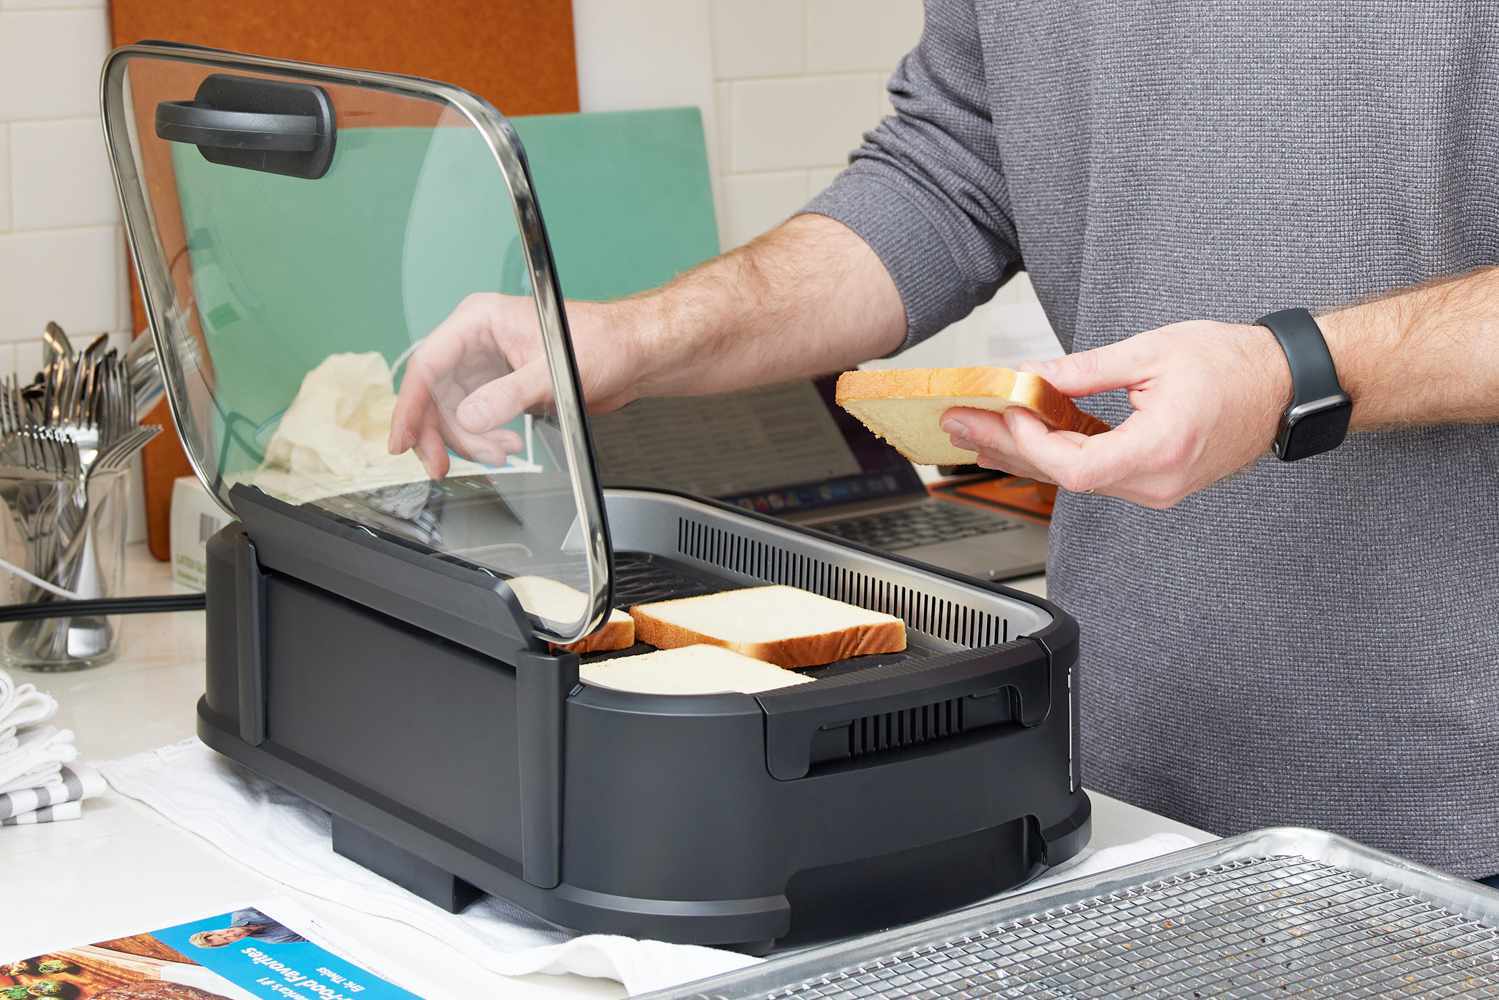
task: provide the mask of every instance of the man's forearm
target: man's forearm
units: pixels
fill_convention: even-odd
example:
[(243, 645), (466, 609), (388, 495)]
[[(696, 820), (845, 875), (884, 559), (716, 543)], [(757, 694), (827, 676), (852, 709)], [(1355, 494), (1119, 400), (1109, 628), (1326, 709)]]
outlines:
[(672, 395), (720, 392), (848, 368), (867, 358), (888, 354), (899, 346), (905, 335), (905, 311), (894, 283), (878, 258), (863, 240), (840, 223), (822, 216), (803, 214), (743, 246), (685, 273), (661, 288), (629, 300), (645, 366), (636, 395)]
[(1499, 422), (1499, 268), (1487, 268), (1463, 276), (1417, 286), (1385, 298), (1318, 316), (1345, 390), (1354, 402), (1351, 429), (1366, 430), (1404, 425), (1467, 422)]

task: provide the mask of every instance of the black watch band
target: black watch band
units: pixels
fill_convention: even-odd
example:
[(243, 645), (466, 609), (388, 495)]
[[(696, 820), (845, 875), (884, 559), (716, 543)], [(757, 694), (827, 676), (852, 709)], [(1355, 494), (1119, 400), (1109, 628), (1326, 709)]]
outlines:
[(1282, 417), (1273, 450), (1282, 461), (1293, 461), (1331, 450), (1339, 445), (1346, 436), (1352, 405), (1338, 379), (1334, 362), (1320, 328), (1307, 309), (1293, 308), (1271, 313), (1257, 320), (1256, 325), (1264, 326), (1276, 337), (1287, 359), (1293, 386), (1293, 399)]

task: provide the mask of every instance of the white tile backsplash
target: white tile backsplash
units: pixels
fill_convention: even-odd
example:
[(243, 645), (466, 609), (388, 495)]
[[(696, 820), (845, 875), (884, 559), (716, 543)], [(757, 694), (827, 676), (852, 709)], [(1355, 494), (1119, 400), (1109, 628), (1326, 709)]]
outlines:
[(10, 229), (10, 187), (9, 134), (9, 125), (0, 120), (0, 232)]
[(69, 9), (103, 9), (106, 5), (105, 0), (0, 0), (0, 10), (46, 10)]
[(714, 84), (715, 95), (714, 108), (717, 127), (717, 147), (716, 151), (721, 172), (727, 173), (732, 162), (733, 130), (727, 126), (731, 116), (732, 83), (725, 81), (719, 81)]
[(580, 104), (585, 111), (690, 105), (705, 106), (705, 113), (711, 113), (713, 75), (708, 10), (703, 0), (574, 0), (574, 18)]
[(99, 10), (7, 10), (0, 11), (0, 120), (42, 119), (96, 115), (99, 110), (98, 82), (101, 65), (108, 48), (106, 12)]
[(0, 234), (0, 341), (25, 341), (37, 339), (47, 321), (56, 319), (71, 335), (111, 330), (115, 323), (115, 292), (123, 265), (120, 227), (109, 226)]
[[(108, 47), (108, 15), (104, 0), (0, 0), (0, 368), (29, 380), (41, 365), (40, 331), (48, 319), (57, 319), (80, 347), (100, 331), (117, 337), (130, 326), (122, 228), (99, 121), (98, 79)], [(143, 539), (139, 474), (132, 476), (130, 539)]]
[(97, 117), (54, 121), (16, 122), (10, 126), (12, 210), (12, 229), (19, 230), (106, 225), (118, 224), (120, 216), (101, 125)]
[(704, 0), (572, 0), (580, 108), (584, 112), (683, 106), (697, 106), (702, 113), (716, 197), (721, 192), (718, 180), (724, 168), (719, 156), (709, 6)]
[(919, 39), (923, 22), (922, 0), (807, 0), (807, 70), (815, 74), (870, 70), (889, 72)]
[(731, 175), (724, 180), (724, 202), (725, 214), (721, 228), (725, 247), (740, 245), (787, 219), (806, 203), (806, 175), (802, 170)]
[(804, 67), (806, 12), (803, 0), (713, 0), (711, 11), (714, 73), (718, 79), (802, 74)]
[(112, 333), (129, 329), (128, 291), (124, 278), (123, 232), (99, 117), (98, 78), (108, 44), (108, 14), (101, 0), (0, 0), (0, 341), (21, 344), (15, 365), (33, 371), (41, 356), (36, 340), (45, 321), (56, 318), (76, 341), (98, 331)]
[[(849, 154), (890, 109), (885, 84), (897, 61), (918, 42), (922, 24), (922, 0), (712, 0), (712, 21), (721, 213), (726, 246), (739, 244), (756, 234), (753, 227), (774, 225), (796, 208), (829, 184), (846, 163)], [(802, 178), (801, 194), (793, 199), (794, 173)]]
[(732, 85), (729, 126), (733, 131), (733, 171), (743, 172), (824, 166), (842, 163), (879, 116), (876, 92), (869, 75), (849, 75), (736, 81)]
[(694, 103), (704, 110), (723, 246), (736, 246), (782, 218), (831, 181), (863, 136), (890, 110), (884, 84), (900, 58), (918, 42), (922, 25), (921, 0), (573, 0), (581, 101), (584, 111)]

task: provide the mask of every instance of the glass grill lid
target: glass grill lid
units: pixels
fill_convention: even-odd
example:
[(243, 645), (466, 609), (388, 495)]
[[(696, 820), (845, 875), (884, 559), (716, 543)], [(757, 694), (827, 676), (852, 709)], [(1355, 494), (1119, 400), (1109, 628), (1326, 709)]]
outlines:
[(293, 63), (167, 44), (145, 43), (112, 53), (102, 79), (105, 126), (143, 296), (179, 435), (197, 476), (232, 513), (230, 490), (241, 483), (293, 504), (306, 505), (499, 578), (540, 575), (569, 585), (529, 611), (547, 637), (566, 643), (592, 630), (608, 606), (609, 548), (558, 282), (522, 148), (511, 125), (487, 103), (459, 89), (412, 78)]

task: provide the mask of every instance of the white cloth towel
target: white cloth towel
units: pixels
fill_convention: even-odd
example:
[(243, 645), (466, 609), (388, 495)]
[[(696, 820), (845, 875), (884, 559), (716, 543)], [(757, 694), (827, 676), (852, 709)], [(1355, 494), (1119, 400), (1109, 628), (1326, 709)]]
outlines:
[(16, 684), (11, 676), (0, 669), (0, 748), (7, 740), (15, 737), (19, 729), (40, 724), (52, 718), (57, 713), (58, 703), (52, 696), (39, 690), (31, 683)]
[[(658, 990), (753, 964), (757, 960), (735, 952), (602, 935), (574, 936), (503, 900), (489, 896), (457, 915), (447, 913), (332, 852), (329, 817), (317, 807), (243, 769), (194, 740), (187, 741), (99, 766), (111, 786), (119, 793), (138, 800), (294, 894), (300, 893), (402, 923), (412, 934), (411, 954), (431, 954), (435, 948), (450, 948), (479, 967), (501, 975), (572, 974), (617, 980), (632, 994)], [(1187, 837), (1160, 833), (1131, 845), (1086, 853), (1026, 889), (1095, 872), (1192, 846)]]
[(41, 787), (61, 780), (61, 766), (77, 759), (78, 754), (72, 730), (48, 726), (21, 730), (18, 736), (18, 747), (0, 758), (0, 794)]
[(87, 764), (60, 765), (58, 780), (41, 786), (0, 794), (0, 825), (19, 825), (78, 818), (82, 815), (81, 801), (101, 795), (106, 786), (102, 774)]

